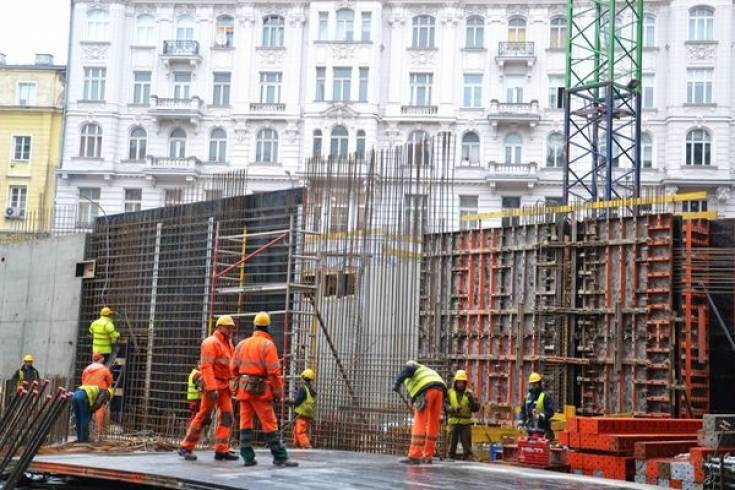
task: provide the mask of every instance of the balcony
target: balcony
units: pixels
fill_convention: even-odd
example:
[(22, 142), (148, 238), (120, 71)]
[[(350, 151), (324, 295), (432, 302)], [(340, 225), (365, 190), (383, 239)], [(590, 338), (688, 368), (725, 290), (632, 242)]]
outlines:
[(498, 52), (496, 57), (496, 61), (501, 68), (506, 62), (518, 62), (527, 64), (529, 67), (533, 65), (536, 59), (534, 46), (534, 42), (500, 42), (498, 46)]
[(200, 49), (198, 41), (190, 40), (166, 40), (163, 44), (163, 49), (161, 55), (162, 60), (167, 66), (173, 63), (185, 63), (194, 66), (201, 62), (201, 57), (199, 53)]
[(493, 186), (499, 183), (519, 183), (528, 185), (530, 188), (538, 179), (538, 167), (536, 162), (522, 163), (513, 163), (489, 162), (486, 180)]
[(438, 112), (438, 107), (434, 105), (402, 105), (401, 108), (401, 114), (406, 115), (416, 115), (420, 116), (431, 115), (436, 115)]
[(286, 105), (283, 103), (250, 103), (250, 112), (263, 112), (268, 113), (285, 112)]
[(163, 98), (153, 95), (150, 100), (149, 113), (152, 116), (159, 122), (169, 120), (186, 120), (195, 127), (201, 121), (202, 113), (203, 101), (197, 96), (185, 99), (167, 98)]
[(538, 101), (534, 100), (528, 103), (502, 103), (495, 99), (490, 102), (488, 110), (488, 120), (494, 125), (505, 122), (510, 123), (526, 123), (533, 128), (541, 118)]
[(194, 180), (200, 173), (201, 161), (195, 157), (189, 157), (177, 158), (148, 156), (143, 172), (145, 174), (152, 177), (175, 176), (183, 176), (188, 181)]

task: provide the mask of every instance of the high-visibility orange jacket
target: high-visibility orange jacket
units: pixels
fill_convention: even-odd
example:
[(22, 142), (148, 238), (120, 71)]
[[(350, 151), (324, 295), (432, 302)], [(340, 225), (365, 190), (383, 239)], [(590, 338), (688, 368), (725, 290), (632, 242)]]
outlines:
[[(237, 345), (232, 362), (232, 369), (235, 375), (248, 375), (266, 378), (272, 394), (281, 397), (283, 392), (283, 380), (276, 347), (270, 334), (264, 331), (256, 330), (251, 337), (245, 339)], [(237, 395), (239, 399), (249, 398), (240, 386)]]
[(232, 376), (232, 372), (230, 366), (233, 354), (233, 345), (231, 339), (217, 330), (215, 333), (204, 340), (201, 345), (201, 355), (200, 359), (201, 371), (204, 383), (204, 391), (211, 391), (217, 389), (224, 389), (228, 387), (228, 383)]
[(113, 378), (111, 372), (104, 364), (97, 362), (93, 362), (85, 368), (82, 374), (82, 385), (91, 386), (96, 386), (102, 389), (107, 389), (112, 386)]

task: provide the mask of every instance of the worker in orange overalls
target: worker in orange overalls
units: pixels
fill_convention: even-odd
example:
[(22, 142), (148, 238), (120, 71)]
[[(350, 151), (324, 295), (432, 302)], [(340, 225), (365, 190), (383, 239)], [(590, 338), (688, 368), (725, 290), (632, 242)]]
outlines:
[[(96, 386), (103, 390), (107, 390), (112, 387), (113, 379), (111, 371), (104, 365), (105, 359), (103, 353), (95, 352), (92, 356), (93, 362), (84, 369), (81, 377), (83, 386)], [(101, 409), (94, 412), (94, 417), (98, 438), (104, 430), (106, 414), (107, 410)]]
[(231, 316), (223, 315), (216, 321), (216, 331), (202, 342), (200, 362), (205, 394), (197, 414), (189, 425), (187, 433), (179, 448), (178, 454), (188, 461), (192, 461), (198, 458), (192, 453), (201, 436), (203, 426), (216, 405), (219, 410), (219, 418), (215, 438), (215, 460), (221, 460), (230, 461), (239, 459), (237, 455), (229, 451), (229, 438), (234, 419), (233, 408), (229, 383), (232, 377), (230, 366), (233, 354), (233, 346), (231, 338), (232, 330), (235, 325)]
[(269, 448), (273, 457), (273, 464), (279, 467), (295, 467), (299, 464), (289, 460), (287, 452), (281, 440), (273, 404), (283, 396), (283, 380), (276, 347), (268, 330), (271, 323), (270, 314), (261, 311), (254, 318), (254, 333), (238, 344), (232, 361), (232, 370), (238, 377), (238, 386), (237, 397), (240, 403), (240, 452), (246, 466), (253, 466), (257, 464), (252, 444), (252, 438), (254, 426), (254, 414), (258, 418), (263, 429), (265, 441)]
[(303, 385), (299, 389), (294, 400), (288, 403), (293, 406), (296, 414), (293, 430), (293, 444), (295, 448), (311, 449), (312, 447), (309, 438), (308, 429), (314, 418), (316, 407), (316, 398), (317, 394), (311, 383), (315, 380), (315, 374), (312, 369), (308, 368), (302, 372)]

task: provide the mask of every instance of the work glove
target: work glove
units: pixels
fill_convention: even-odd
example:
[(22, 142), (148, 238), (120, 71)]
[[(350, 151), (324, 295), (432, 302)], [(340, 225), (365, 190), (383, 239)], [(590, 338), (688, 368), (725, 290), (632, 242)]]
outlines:
[(217, 390), (212, 390), (207, 392), (207, 395), (211, 401), (217, 401), (219, 397), (219, 394)]

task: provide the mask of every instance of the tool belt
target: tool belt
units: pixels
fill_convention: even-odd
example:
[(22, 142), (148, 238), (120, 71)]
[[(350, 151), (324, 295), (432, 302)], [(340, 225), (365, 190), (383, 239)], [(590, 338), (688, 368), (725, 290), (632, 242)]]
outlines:
[(267, 387), (266, 382), (266, 378), (256, 376), (248, 375), (241, 375), (239, 383), (239, 387), (246, 392), (255, 395), (260, 395), (265, 392)]

